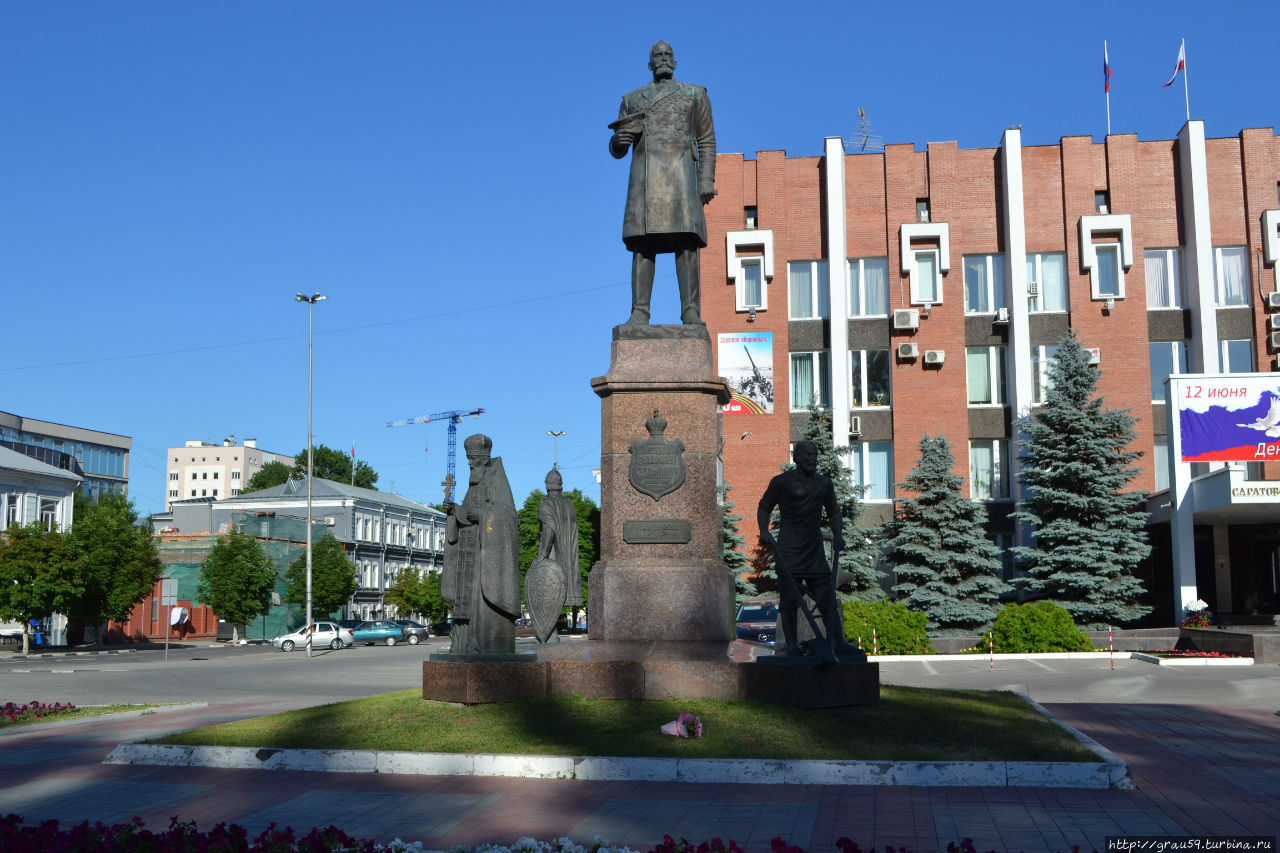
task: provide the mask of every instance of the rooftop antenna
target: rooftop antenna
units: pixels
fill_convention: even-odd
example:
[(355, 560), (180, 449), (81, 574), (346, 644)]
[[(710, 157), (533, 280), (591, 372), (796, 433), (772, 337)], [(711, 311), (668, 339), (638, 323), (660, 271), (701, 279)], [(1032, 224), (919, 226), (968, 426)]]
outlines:
[(872, 133), (872, 123), (867, 116), (865, 108), (858, 106), (858, 134), (850, 140), (850, 145), (862, 153), (883, 151), (883, 138), (878, 134)]

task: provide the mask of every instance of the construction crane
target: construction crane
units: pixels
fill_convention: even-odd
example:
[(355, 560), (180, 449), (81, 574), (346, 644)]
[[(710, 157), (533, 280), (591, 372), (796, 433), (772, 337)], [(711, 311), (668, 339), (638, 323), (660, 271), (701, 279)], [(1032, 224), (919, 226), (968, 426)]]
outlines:
[(443, 420), (448, 420), (448, 437), (447, 476), (440, 484), (445, 487), (445, 502), (451, 501), (454, 487), (456, 483), (455, 475), (456, 459), (456, 439), (457, 425), (463, 417), (471, 416), (477, 418), (485, 411), (482, 407), (469, 410), (456, 410), (387, 422), (384, 427), (397, 427)]

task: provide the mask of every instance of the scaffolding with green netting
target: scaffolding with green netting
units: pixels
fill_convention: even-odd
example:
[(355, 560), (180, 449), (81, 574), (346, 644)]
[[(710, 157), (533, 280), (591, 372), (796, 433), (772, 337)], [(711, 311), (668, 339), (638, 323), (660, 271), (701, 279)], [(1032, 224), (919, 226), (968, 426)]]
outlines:
[[(306, 519), (272, 514), (238, 512), (233, 514), (231, 524), (235, 529), (255, 537), (276, 570), (276, 584), (266, 611), (257, 619), (242, 627), (242, 636), (251, 640), (265, 640), (300, 628), (305, 620), (305, 606), (285, 604), (285, 576), (291, 564), (305, 553)], [(177, 599), (198, 603), (196, 591), (200, 581), (201, 564), (214, 548), (216, 534), (205, 534), (161, 536), (157, 543), (161, 561), (165, 568), (165, 576), (178, 581)], [(313, 541), (319, 541), (328, 528), (322, 523), (313, 521), (312, 528)], [(314, 618), (338, 618), (337, 614), (314, 613)]]

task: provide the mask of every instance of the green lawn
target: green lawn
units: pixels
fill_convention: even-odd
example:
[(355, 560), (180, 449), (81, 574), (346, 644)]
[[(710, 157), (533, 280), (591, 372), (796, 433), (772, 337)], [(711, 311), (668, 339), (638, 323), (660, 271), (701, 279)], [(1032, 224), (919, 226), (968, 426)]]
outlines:
[[(628, 701), (587, 699), (576, 696), (474, 706), (425, 701), (416, 689), (198, 729), (158, 739), (152, 743), (259, 747), (439, 752), (725, 758), (1006, 761), (1100, 761), (1067, 733), (1013, 693), (883, 687), (879, 704), (822, 710), (797, 710), (758, 703), (703, 700)], [(697, 714), (704, 723), (702, 739), (683, 739), (660, 735), (659, 727), (682, 711)]]

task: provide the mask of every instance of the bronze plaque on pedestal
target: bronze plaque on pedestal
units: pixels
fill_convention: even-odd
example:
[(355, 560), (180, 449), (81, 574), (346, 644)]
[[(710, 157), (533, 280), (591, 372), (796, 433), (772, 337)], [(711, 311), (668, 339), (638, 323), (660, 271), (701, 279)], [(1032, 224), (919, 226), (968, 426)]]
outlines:
[(657, 520), (623, 521), (623, 540), (632, 544), (684, 544), (689, 542), (692, 537), (692, 530), (690, 521), (679, 519), (655, 519)]
[(686, 470), (683, 454), (685, 448), (683, 441), (666, 439), (664, 433), (667, 423), (655, 409), (652, 417), (647, 420), (645, 425), (651, 435), (648, 439), (631, 441), (630, 447), (631, 459), (629, 469), (629, 481), (634, 488), (658, 501), (661, 497), (678, 489), (685, 482)]

